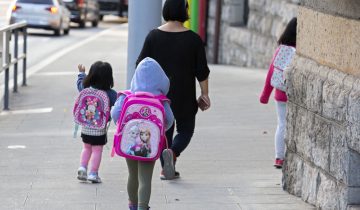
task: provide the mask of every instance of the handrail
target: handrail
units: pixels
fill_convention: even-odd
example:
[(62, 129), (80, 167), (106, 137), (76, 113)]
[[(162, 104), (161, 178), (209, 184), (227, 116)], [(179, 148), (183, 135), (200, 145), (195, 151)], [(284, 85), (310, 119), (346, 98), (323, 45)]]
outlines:
[(18, 28), (22, 28), (26, 26), (27, 25), (26, 21), (20, 21), (22, 22), (15, 23), (13, 24), (0, 27), (0, 33), (3, 32), (10, 30), (13, 30)]
[[(4, 76), (5, 79), (4, 84), (4, 110), (9, 110), (9, 87), (10, 67), (13, 66), (14, 73), (13, 74), (13, 92), (17, 92), (18, 82), (18, 64), (22, 59), (23, 63), (22, 82), (22, 86), (26, 86), (27, 49), (27, 23), (24, 21), (16, 23), (6, 26), (0, 27), (0, 73), (4, 71), (5, 75)], [(22, 32), (23, 36), (23, 52), (19, 55), (18, 50), (19, 52), (19, 32)], [(10, 46), (12, 35), (13, 33), (14, 40), (14, 50), (13, 57), (10, 51)]]

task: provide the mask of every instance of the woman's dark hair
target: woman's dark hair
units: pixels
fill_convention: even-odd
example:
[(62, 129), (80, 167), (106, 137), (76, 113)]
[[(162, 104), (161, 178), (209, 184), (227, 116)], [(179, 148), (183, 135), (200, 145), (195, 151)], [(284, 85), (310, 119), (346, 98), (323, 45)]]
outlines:
[(112, 68), (110, 64), (106, 62), (98, 61), (93, 64), (92, 64), (90, 68), (89, 73), (84, 80), (83, 83), (84, 88), (93, 87), (97, 89), (103, 90), (107, 90), (111, 89), (114, 85), (113, 77), (112, 72)]
[(287, 25), (284, 31), (280, 37), (278, 41), (279, 46), (281, 44), (283, 44), (284, 45), (296, 47), (296, 43), (297, 25), (297, 18), (295, 17), (290, 20), (290, 21)]
[(188, 20), (189, 19), (188, 10), (188, 5), (187, 0), (166, 0), (166, 1), (164, 4), (162, 14), (163, 12), (163, 17), (165, 21), (175, 21), (184, 22)]

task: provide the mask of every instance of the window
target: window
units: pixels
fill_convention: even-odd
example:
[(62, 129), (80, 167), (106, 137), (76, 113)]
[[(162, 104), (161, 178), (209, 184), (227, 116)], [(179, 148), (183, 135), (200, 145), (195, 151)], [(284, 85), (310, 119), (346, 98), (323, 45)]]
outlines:
[(19, 0), (16, 2), (23, 3), (38, 4), (42, 4), (51, 5), (53, 4), (53, 0)]
[(229, 11), (227, 11), (228, 13), (228, 20), (230, 25), (233, 26), (246, 26), (247, 24), (249, 12), (249, 5), (248, 1), (250, 0), (236, 0), (238, 1), (234, 1), (228, 5)]

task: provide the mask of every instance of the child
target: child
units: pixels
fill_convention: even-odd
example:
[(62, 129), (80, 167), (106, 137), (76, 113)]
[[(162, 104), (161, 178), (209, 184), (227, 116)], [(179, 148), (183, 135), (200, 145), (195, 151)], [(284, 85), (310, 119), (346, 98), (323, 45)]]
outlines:
[[(127, 186), (129, 201), (129, 206), (130, 210), (140, 210), (149, 209), (148, 203), (149, 203), (151, 191), (151, 182), (155, 161), (151, 161), (149, 162), (126, 159), (129, 174)], [(140, 91), (145, 92), (149, 92), (155, 95), (165, 95), (168, 93), (170, 84), (169, 80), (160, 65), (153, 59), (147, 57), (140, 62), (137, 67), (134, 75), (132, 79), (130, 91), (133, 93)], [(125, 95), (120, 95), (111, 111), (111, 115), (114, 121), (117, 122), (122, 108), (125, 97)], [(169, 103), (165, 101), (164, 105), (165, 113), (165, 129), (168, 130), (173, 123), (174, 118)], [(145, 130), (141, 130), (133, 129), (139, 131), (141, 142), (138, 143), (142, 145), (140, 149), (145, 151), (151, 145), (147, 145), (150, 134)]]
[[(86, 127), (82, 127), (81, 136), (84, 144), (83, 149), (81, 153), (80, 163), (80, 167), (78, 169), (78, 174), (77, 178), (80, 180), (85, 181), (87, 180), (93, 183), (101, 183), (101, 180), (98, 174), (98, 170), (100, 165), (102, 155), (103, 147), (107, 142), (106, 128), (102, 130), (96, 130)], [(90, 68), (88, 76), (85, 73), (85, 67), (81, 64), (78, 66), (79, 72), (77, 83), (77, 87), (79, 91), (83, 90), (85, 88), (92, 88), (106, 91), (107, 95), (110, 100), (110, 107), (114, 104), (116, 100), (117, 94), (112, 88), (114, 84), (113, 80), (112, 69), (109, 63), (106, 62), (96, 61)], [(87, 175), (88, 164), (91, 157), (91, 169), (89, 175)]]
[[(286, 93), (280, 90), (276, 89), (275, 92), (275, 98), (277, 111), (278, 121), (277, 129), (275, 135), (275, 162), (274, 166), (277, 168), (282, 168), (283, 163), (285, 154), (285, 146), (284, 139), (285, 135), (286, 119), (286, 106), (287, 98)], [(287, 25), (285, 30), (282, 34), (278, 41), (278, 45), (285, 45), (293, 47), (296, 47), (296, 36), (297, 18), (293, 18)], [(267, 104), (273, 88), (270, 83), (274, 71), (274, 67), (273, 63), (276, 56), (280, 48), (277, 48), (275, 52), (271, 63), (268, 72), (262, 94), (260, 98), (260, 103)]]

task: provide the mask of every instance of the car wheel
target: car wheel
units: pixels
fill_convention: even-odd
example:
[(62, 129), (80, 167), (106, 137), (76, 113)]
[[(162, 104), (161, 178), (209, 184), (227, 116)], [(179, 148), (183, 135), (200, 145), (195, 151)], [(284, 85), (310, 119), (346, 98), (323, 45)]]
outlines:
[(67, 35), (68, 35), (70, 30), (70, 25), (68, 28), (64, 30), (64, 34)]
[(59, 36), (63, 34), (64, 32), (63, 25), (61, 21), (59, 28), (54, 30), (54, 34), (55, 36)]
[(93, 27), (97, 27), (98, 25), (99, 20), (94, 20), (93, 22), (92, 20), (92, 25)]
[(60, 36), (61, 34), (61, 28), (57, 29), (54, 30), (54, 35), (56, 36)]
[(80, 29), (81, 28), (85, 28), (85, 23), (87, 22), (83, 21), (80, 21), (79, 24)]

